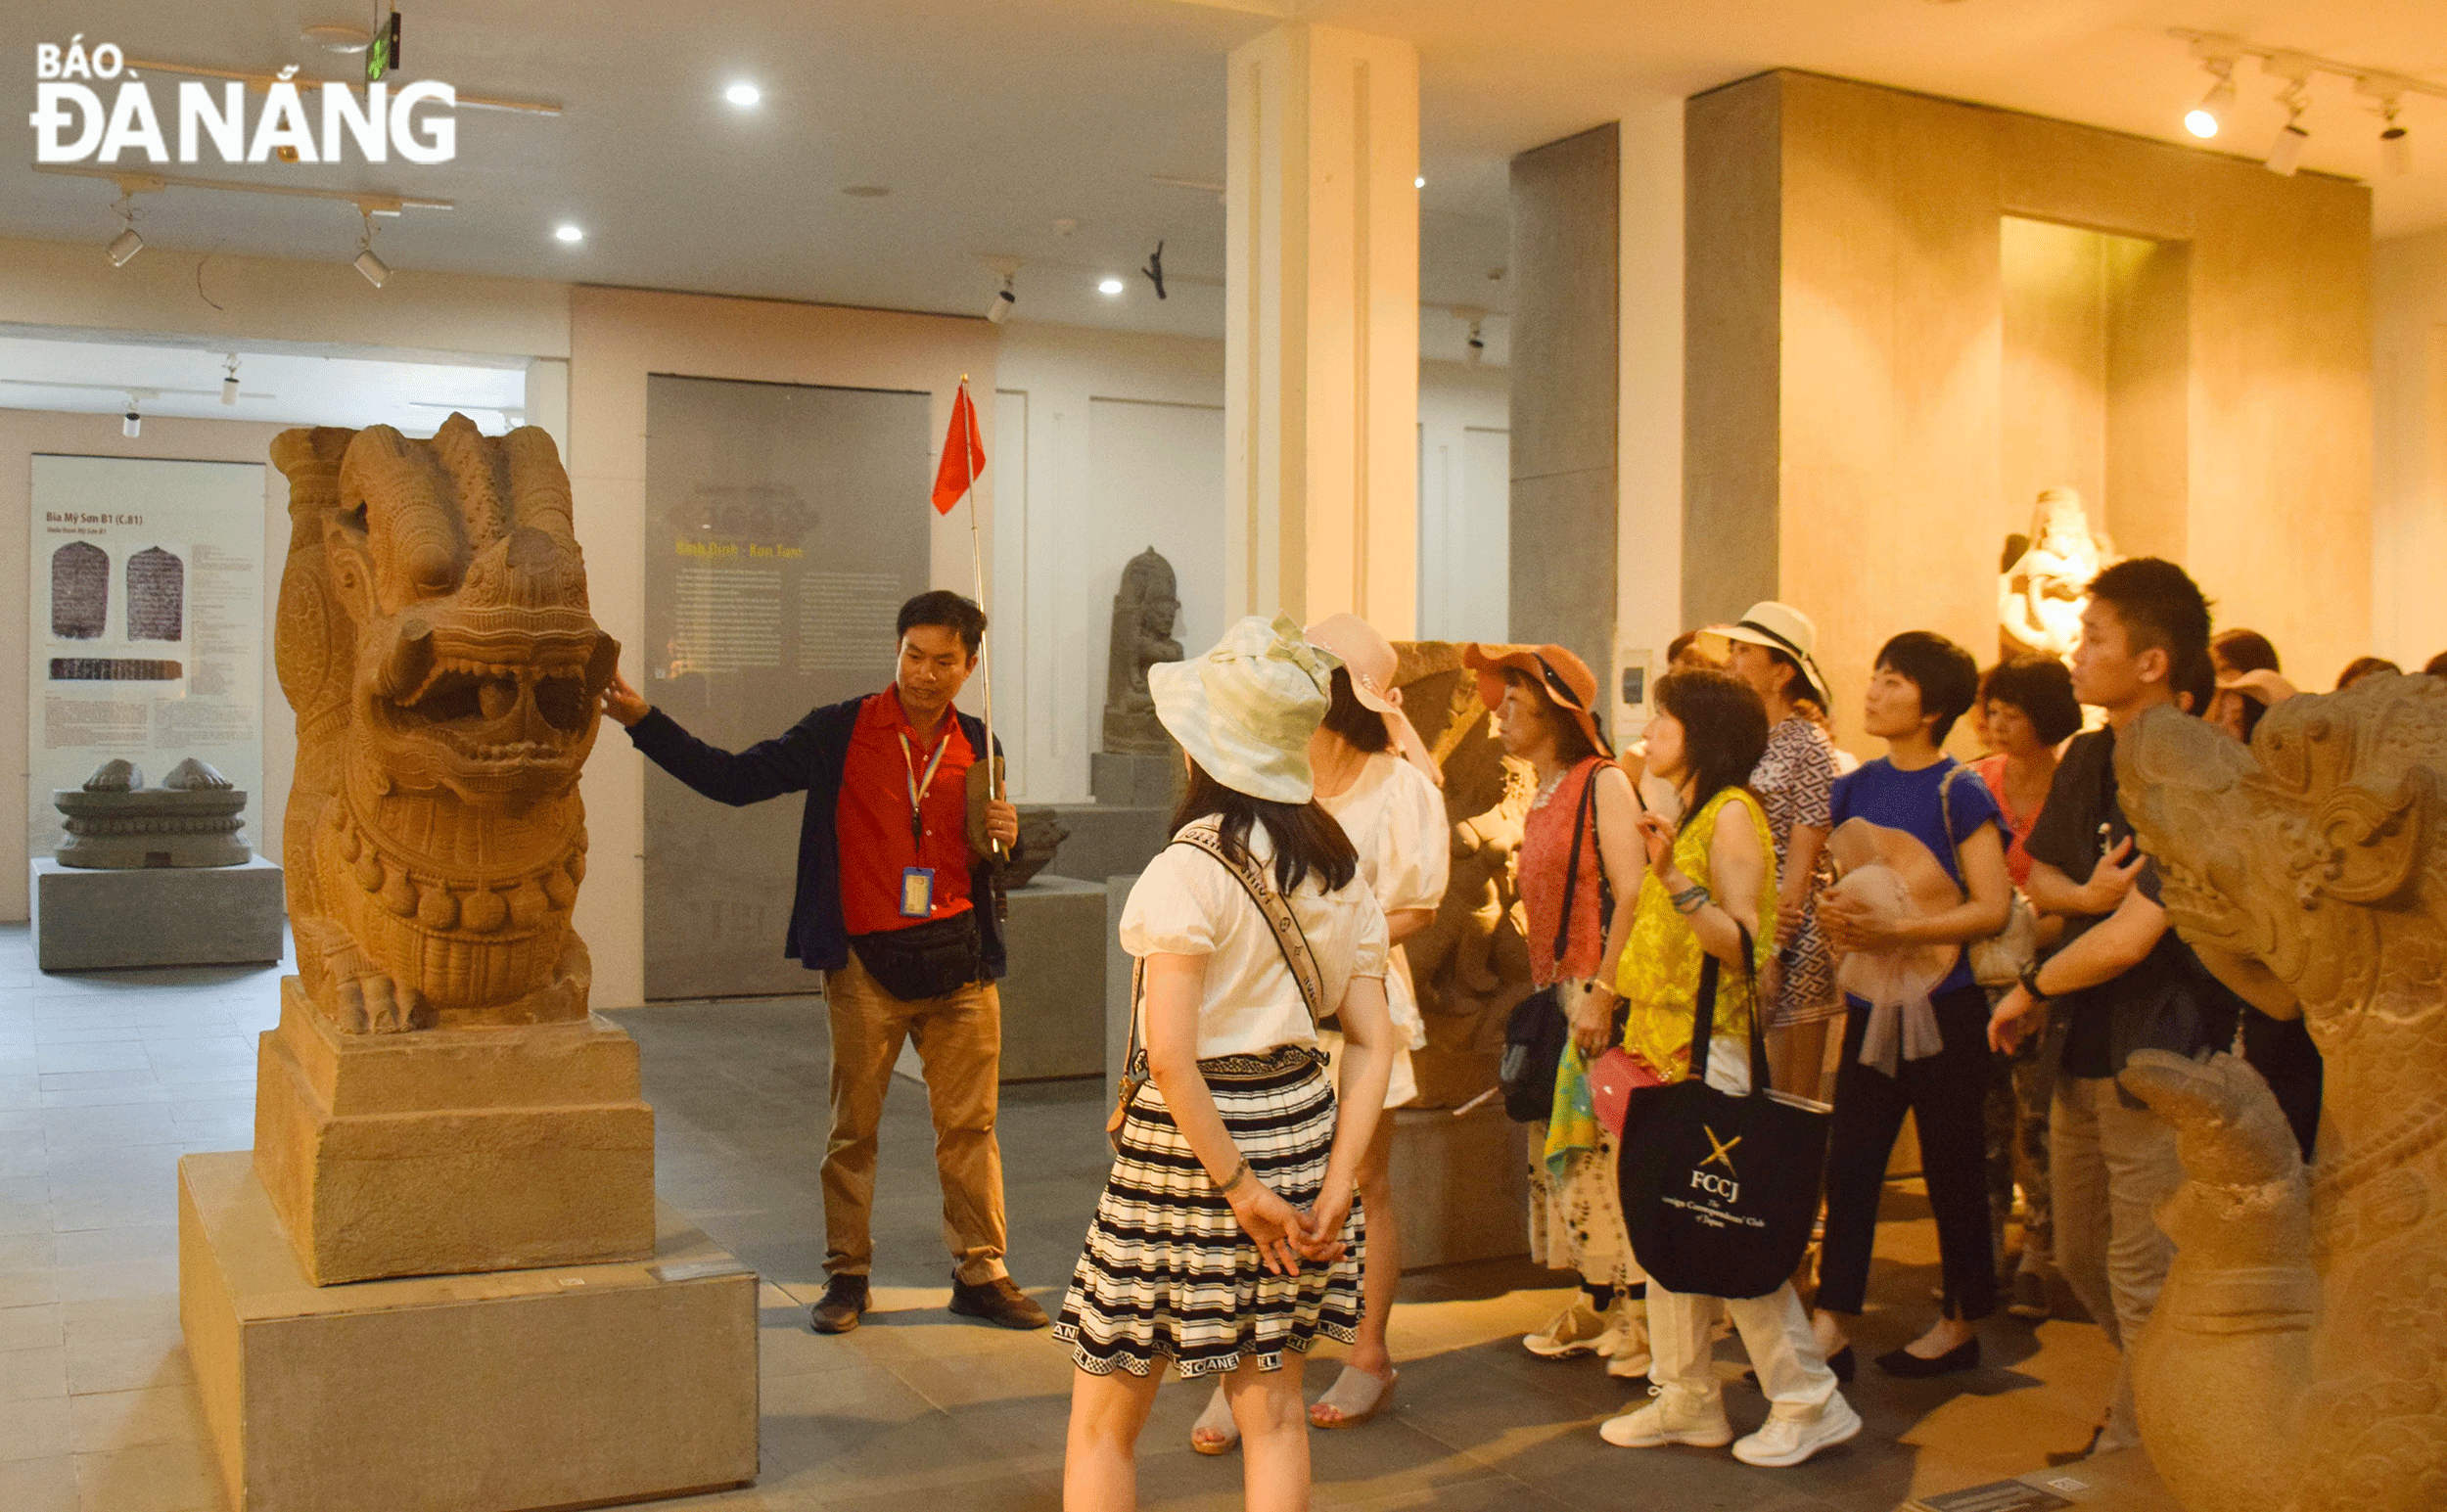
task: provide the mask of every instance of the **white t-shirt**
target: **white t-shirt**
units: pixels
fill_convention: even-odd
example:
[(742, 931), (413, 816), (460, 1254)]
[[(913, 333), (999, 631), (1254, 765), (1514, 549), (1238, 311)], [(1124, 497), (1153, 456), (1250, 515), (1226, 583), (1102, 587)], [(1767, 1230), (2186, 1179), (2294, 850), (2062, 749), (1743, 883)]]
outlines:
[[(1284, 1044), (1315, 1045), (1317, 1039), (1306, 1004), (1270, 927), (1240, 881), (1211, 855), (1189, 847), (1169, 845), (1153, 859), (1132, 888), (1122, 919), (1119, 941), (1135, 958), (1160, 953), (1209, 956), (1199, 1011), (1196, 1054), (1199, 1059), (1263, 1052)], [(1313, 872), (1286, 896), (1316, 957), (1324, 986), (1323, 1010), (1333, 1012), (1354, 978), (1386, 976), (1388, 951), (1385, 913), (1362, 876), (1330, 893)], [(1263, 826), (1254, 823), (1246, 840), (1253, 858), (1270, 867), (1273, 847)], [(1196, 823), (1212, 829), (1219, 821), (1209, 817)]]
[[(1342, 825), (1358, 852), (1361, 871), (1387, 916), (1406, 909), (1437, 909), (1449, 884), (1452, 837), (1441, 791), (1416, 767), (1393, 753), (1373, 753), (1350, 787), (1336, 796), (1317, 800)], [(1424, 1027), (1404, 949), (1395, 945), (1385, 978), (1389, 1012), (1400, 1041), (1415, 1051), (1426, 1046)]]

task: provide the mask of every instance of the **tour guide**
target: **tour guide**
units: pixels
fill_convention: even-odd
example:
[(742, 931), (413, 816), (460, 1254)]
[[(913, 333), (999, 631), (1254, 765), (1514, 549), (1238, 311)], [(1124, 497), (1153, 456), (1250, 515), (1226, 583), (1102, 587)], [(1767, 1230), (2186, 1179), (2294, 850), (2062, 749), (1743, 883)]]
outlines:
[[(702, 795), (736, 806), (806, 791), (798, 880), (785, 953), (825, 976), (831, 1033), (831, 1128), (822, 1169), (828, 1285), (811, 1317), (816, 1332), (838, 1334), (856, 1327), (869, 1303), (870, 1228), (881, 1107), (903, 1037), (913, 1037), (923, 1068), (937, 1137), (946, 1238), (956, 1261), (950, 1310), (1014, 1328), (1047, 1327), (1047, 1314), (1008, 1279), (1002, 1179), (995, 1131), (1000, 1012), (994, 981), (1005, 969), (1005, 946), (989, 896), (989, 862), (968, 842), (966, 774), (986, 741), (982, 723), (951, 707), (977, 663), (986, 618), (975, 602), (941, 589), (911, 598), (898, 614), (899, 668), (893, 689), (814, 710), (783, 735), (733, 755), (697, 740), (615, 674), (603, 706), (653, 761)], [(1016, 807), (996, 800), (986, 804), (986, 832), (1007, 848), (1018, 839)]]

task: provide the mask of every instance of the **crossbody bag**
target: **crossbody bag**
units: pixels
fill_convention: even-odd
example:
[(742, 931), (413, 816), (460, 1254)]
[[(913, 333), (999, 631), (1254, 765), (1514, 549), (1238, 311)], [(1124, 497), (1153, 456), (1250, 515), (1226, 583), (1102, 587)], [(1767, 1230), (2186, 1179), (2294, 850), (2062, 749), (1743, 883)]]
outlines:
[[(2036, 958), (2038, 947), (2038, 919), (2019, 889), (2010, 890), (2008, 916), (2004, 926), (1994, 935), (1966, 941), (1964, 947), (1975, 983), (1982, 987), (1998, 988), (2013, 986)], [(1972, 768), (1959, 764), (1940, 781), (1941, 820), (1949, 846), (1957, 845), (1951, 815), (1951, 789), (1955, 782)], [(1961, 866), (1958, 845), (1957, 871)]]
[[(1315, 1029), (1319, 1028), (1325, 1015), (1323, 978), (1313, 950), (1290, 906), (1260, 863), (1244, 848), (1238, 858), (1228, 852), (1216, 829), (1192, 826), (1171, 842), (1208, 853), (1241, 884), (1265, 920), (1299, 989)], [(1107, 1133), (1119, 1153), (1121, 1131), (1135, 1094), (1150, 1079), (1140, 1064), (1139, 1017), (1143, 995), (1144, 962), (1133, 962), (1129, 1036), (1115, 1106), (1107, 1122)]]

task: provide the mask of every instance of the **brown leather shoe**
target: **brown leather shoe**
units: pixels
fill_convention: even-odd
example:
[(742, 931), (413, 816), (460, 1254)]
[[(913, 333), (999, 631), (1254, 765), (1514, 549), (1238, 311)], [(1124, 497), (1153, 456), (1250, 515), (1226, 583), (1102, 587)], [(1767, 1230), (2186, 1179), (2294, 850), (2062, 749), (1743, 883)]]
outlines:
[(870, 1305), (869, 1280), (863, 1275), (836, 1274), (830, 1278), (824, 1296), (811, 1309), (810, 1319), (813, 1330), (819, 1334), (836, 1335), (848, 1332), (859, 1326), (861, 1316)]
[(1015, 1329), (1037, 1329), (1048, 1327), (1051, 1320), (1040, 1306), (1021, 1292), (1007, 1276), (975, 1285), (962, 1282), (955, 1275), (949, 1310), (957, 1314), (977, 1317), (1003, 1327)]

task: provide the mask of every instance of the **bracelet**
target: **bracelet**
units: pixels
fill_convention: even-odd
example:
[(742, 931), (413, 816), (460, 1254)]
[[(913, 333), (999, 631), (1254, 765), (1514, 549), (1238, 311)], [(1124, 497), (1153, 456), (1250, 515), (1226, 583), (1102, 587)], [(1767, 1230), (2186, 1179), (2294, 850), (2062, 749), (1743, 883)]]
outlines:
[(1679, 914), (1689, 915), (1713, 901), (1713, 895), (1705, 886), (1695, 884), (1685, 891), (1672, 894), (1670, 901)]
[(1242, 1178), (1252, 1173), (1250, 1165), (1244, 1156), (1240, 1161), (1232, 1174), (1218, 1184), (1219, 1193), (1226, 1195), (1240, 1183)]
[(2034, 1001), (2043, 1004), (2051, 1000), (2049, 995), (2038, 986), (2037, 979), (2043, 963), (2035, 961), (2023, 968), (2018, 979), (2019, 985)]

